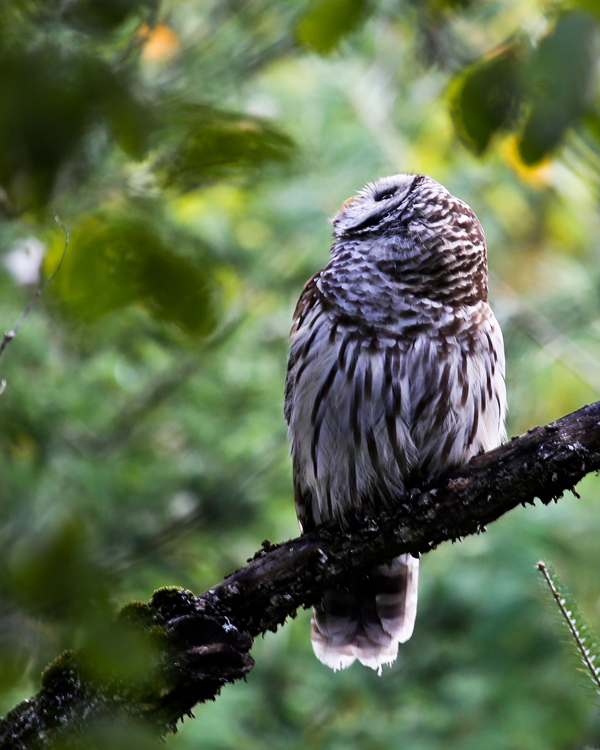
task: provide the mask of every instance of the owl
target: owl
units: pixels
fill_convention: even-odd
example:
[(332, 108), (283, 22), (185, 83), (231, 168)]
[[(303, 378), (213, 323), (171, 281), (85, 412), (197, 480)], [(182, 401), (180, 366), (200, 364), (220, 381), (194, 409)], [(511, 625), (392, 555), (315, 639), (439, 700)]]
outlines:
[[(504, 348), (501, 330), (488, 302), (487, 256), (484, 232), (472, 209), (429, 176), (400, 174), (376, 180), (344, 203), (333, 219), (334, 238), (329, 264), (308, 281), (295, 309), (285, 393), (285, 417), (289, 428), (296, 509), (303, 534), (326, 521), (347, 524), (349, 518), (373, 516), (398, 502), (405, 490), (498, 445), (503, 440), (506, 405)], [(419, 560), (406, 553), (378, 567), (353, 584), (327, 591), (311, 617), (311, 641), (318, 660), (337, 671), (357, 661), (378, 671), (395, 660), (399, 645), (412, 636), (417, 606)]]

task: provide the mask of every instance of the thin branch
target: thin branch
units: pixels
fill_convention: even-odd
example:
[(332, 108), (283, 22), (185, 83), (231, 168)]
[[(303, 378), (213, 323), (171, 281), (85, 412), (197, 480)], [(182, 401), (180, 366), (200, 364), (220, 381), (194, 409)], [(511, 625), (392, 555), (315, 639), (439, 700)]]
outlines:
[(562, 595), (553, 579), (553, 575), (548, 571), (547, 567), (543, 561), (538, 561), (536, 567), (543, 575), (562, 616), (567, 625), (580, 656), (587, 671), (598, 692), (600, 693), (600, 674), (599, 667), (593, 664), (594, 659), (590, 649), (585, 643), (589, 638), (589, 632), (586, 636), (585, 630), (587, 630), (587, 626), (582, 627), (578, 626), (577, 619), (572, 607), (568, 610), (566, 597)]
[[(113, 645), (113, 672), (96, 675), (87, 650), (66, 653), (45, 671), (40, 693), (16, 707), (0, 724), (0, 750), (43, 750), (91, 733), (99, 724), (116, 721), (122, 726), (143, 720), (159, 735), (174, 729), (179, 718), (190, 713), (196, 702), (214, 698), (224, 684), (245, 676), (254, 664), (248, 652), (254, 636), (275, 629), (300, 608), (317, 604), (326, 589), (364, 576), (375, 566), (401, 553), (423, 554), (443, 542), (486, 531), (485, 526), (513, 508), (539, 500), (545, 504), (558, 499), (588, 473), (600, 470), (600, 401), (545, 426), (538, 427), (487, 454), (483, 454), (430, 486), (414, 489), (396, 498), (394, 505), (345, 529), (333, 526), (318, 528), (303, 536), (273, 547), (267, 540), (248, 564), (199, 597), (180, 589), (158, 590), (148, 604), (132, 603), (123, 609), (118, 622), (128, 628), (127, 651), (120, 649), (116, 635), (102, 641)], [(118, 671), (118, 655), (132, 651), (134, 638), (145, 644), (152, 640), (152, 657), (147, 657), (148, 673), (128, 678)], [(110, 652), (100, 662), (110, 661)]]
[[(64, 224), (55, 213), (54, 218), (57, 223), (65, 234), (65, 245), (60, 259), (54, 270), (41, 286), (37, 290), (22, 313), (14, 327), (10, 331), (5, 333), (0, 345), (0, 358), (8, 344), (14, 339), (25, 319), (28, 315), (36, 302), (43, 293), (59, 271), (65, 257), (69, 243), (70, 237), (70, 229)], [(5, 387), (6, 383), (2, 380), (3, 384), (1, 393)]]

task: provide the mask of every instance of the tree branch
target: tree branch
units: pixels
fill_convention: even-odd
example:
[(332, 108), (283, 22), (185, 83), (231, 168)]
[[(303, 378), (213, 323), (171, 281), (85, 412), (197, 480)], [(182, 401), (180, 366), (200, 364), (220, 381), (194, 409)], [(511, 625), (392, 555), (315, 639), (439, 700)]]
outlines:
[[(174, 729), (181, 716), (189, 714), (196, 703), (214, 697), (223, 685), (246, 675), (254, 663), (248, 653), (254, 636), (275, 629), (299, 608), (316, 604), (326, 588), (366, 575), (372, 567), (402, 553), (424, 554), (445, 540), (453, 540), (485, 530), (485, 526), (518, 505), (533, 504), (536, 497), (546, 504), (572, 489), (584, 475), (600, 469), (600, 401), (548, 425), (538, 427), (500, 447), (478, 457), (427, 488), (414, 489), (398, 499), (395, 506), (345, 528), (325, 527), (276, 546), (263, 541), (263, 549), (245, 566), (199, 597), (180, 589), (159, 589), (148, 604), (133, 603), (125, 607), (106, 640), (111, 648), (99, 658), (91, 645), (78, 652), (62, 654), (45, 672), (40, 693), (19, 705), (0, 724), (0, 749), (48, 748), (59, 738), (73, 748), (106, 719), (124, 724), (143, 721), (159, 735)], [(121, 665), (115, 655), (124, 642), (128, 653), (138, 653), (137, 667)]]

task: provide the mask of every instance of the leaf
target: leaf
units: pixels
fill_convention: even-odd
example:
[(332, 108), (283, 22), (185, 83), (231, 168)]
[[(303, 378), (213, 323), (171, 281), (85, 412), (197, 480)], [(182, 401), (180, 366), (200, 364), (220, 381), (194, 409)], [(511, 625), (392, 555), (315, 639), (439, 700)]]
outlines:
[(109, 572), (93, 559), (89, 536), (83, 521), (77, 517), (67, 517), (47, 522), (41, 531), (31, 533), (18, 544), (9, 562), (8, 585), (14, 597), (30, 611), (53, 618), (59, 618), (69, 614), (79, 613), (85, 615), (91, 604), (104, 607), (108, 605)]
[(522, 96), (521, 72), (527, 49), (520, 39), (504, 46), (490, 57), (469, 67), (455, 79), (450, 88), (450, 107), (451, 115), (458, 133), (465, 145), (479, 156), (488, 148), (492, 138), (498, 131), (508, 129), (513, 126), (519, 113)]
[(139, 157), (145, 152), (149, 132), (153, 125), (150, 109), (135, 96), (133, 85), (126, 74), (117, 72), (104, 60), (87, 49), (46, 40), (34, 45), (9, 42), (0, 36), (0, 144), (0, 183), (14, 204), (26, 208), (43, 206), (50, 198), (58, 177), (65, 164), (80, 150), (86, 136), (98, 122), (102, 122), (129, 154)]
[(156, 0), (73, 0), (65, 6), (64, 15), (65, 19), (81, 30), (89, 32), (108, 32), (112, 31), (122, 24), (133, 14), (144, 12), (157, 5)]
[(589, 111), (587, 112), (581, 120), (581, 124), (589, 138), (594, 141), (596, 146), (600, 146), (600, 112), (595, 106)]
[(584, 670), (590, 678), (596, 690), (600, 695), (600, 646), (596, 637), (579, 611), (577, 604), (565, 590), (556, 572), (550, 567), (546, 566), (541, 560), (537, 565), (537, 569), (541, 572), (558, 607), (560, 613), (568, 629), (570, 635), (584, 666)]
[(582, 9), (586, 11), (594, 14), (600, 17), (600, 5), (597, 0), (575, 0), (570, 4), (577, 6)]
[[(60, 273), (53, 282), (53, 291), (65, 314), (91, 323), (110, 313), (136, 303), (158, 320), (173, 322), (191, 336), (204, 336), (212, 331), (216, 323), (216, 313), (213, 299), (215, 290), (214, 272), (216, 265), (208, 249), (196, 239), (165, 223), (159, 223), (160, 217), (135, 207), (105, 209), (86, 216), (71, 228), (71, 242)], [(46, 261), (46, 267), (50, 267), (58, 250), (56, 242)], [(188, 258), (176, 252), (188, 247)]]
[(475, 0), (433, 0), (432, 4), (434, 8), (442, 10), (448, 10), (459, 11), (467, 9), (472, 6)]
[(206, 106), (184, 104), (171, 119), (175, 129), (180, 134), (174, 147), (157, 165), (157, 171), (162, 178), (163, 183), (172, 184), (183, 190), (189, 190), (221, 180), (255, 172), (269, 163), (283, 163), (290, 160), (293, 150), (293, 143), (289, 137), (283, 134), (259, 118), (223, 112)]
[(598, 37), (598, 25), (592, 15), (578, 11), (567, 11), (560, 15), (554, 27), (541, 41), (531, 58), (527, 74), (527, 81), (531, 106), (523, 129), (519, 148), (521, 157), (526, 164), (534, 164), (553, 151), (561, 142), (567, 129), (575, 124), (589, 108), (596, 85), (597, 73), (596, 68)]
[(369, 10), (369, 3), (365, 0), (320, 0), (313, 3), (306, 14), (297, 25), (296, 34), (299, 41), (303, 44), (322, 54), (327, 54), (334, 50), (341, 40), (350, 33), (356, 30), (362, 21), (367, 17)]

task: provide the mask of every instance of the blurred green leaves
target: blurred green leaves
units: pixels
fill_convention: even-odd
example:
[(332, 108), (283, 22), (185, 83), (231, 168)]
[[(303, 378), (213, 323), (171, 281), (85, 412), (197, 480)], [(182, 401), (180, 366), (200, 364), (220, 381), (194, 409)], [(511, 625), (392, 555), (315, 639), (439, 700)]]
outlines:
[[(207, 246), (160, 215), (160, 207), (131, 204), (126, 206), (111, 206), (84, 216), (73, 226), (69, 248), (52, 289), (65, 313), (82, 321), (93, 322), (107, 314), (133, 304), (141, 305), (152, 317), (173, 323), (190, 336), (205, 336), (213, 330), (217, 321), (217, 287), (215, 276), (218, 264)], [(45, 262), (48, 272), (58, 262), (65, 239), (57, 235)]]
[(536, 163), (554, 150), (562, 140), (567, 129), (576, 123), (591, 107), (597, 83), (597, 58), (600, 39), (598, 26), (594, 18), (588, 14), (579, 12), (566, 12), (559, 17), (553, 29), (542, 39), (532, 55), (527, 72), (529, 109), (523, 128), (520, 145), (520, 153), (526, 165)]
[(73, 2), (50, 4), (42, 13), (38, 4), (9, 4), (0, 21), (0, 205), (10, 217), (26, 211), (38, 211), (64, 193), (85, 186), (118, 145), (126, 159), (138, 162), (148, 156), (162, 182), (182, 191), (246, 174), (255, 176), (257, 169), (268, 163), (288, 161), (294, 147), (290, 139), (261, 118), (230, 113), (199, 99), (192, 103), (180, 92), (161, 85), (145, 72), (142, 57), (143, 47), (153, 39), (153, 28), (125, 25), (126, 30), (108, 37), (103, 33), (117, 29), (131, 16), (153, 18), (154, 0), (77, 0)]
[[(67, 45), (43, 37), (27, 43), (0, 35), (0, 151), (0, 184), (16, 208), (38, 208), (51, 198), (58, 179), (70, 160), (83, 146), (84, 139), (96, 125), (103, 124), (116, 138), (118, 143), (131, 155), (142, 156), (151, 119), (147, 108), (133, 91), (128, 75), (122, 71), (118, 73), (104, 60), (86, 47), (71, 43)], [(80, 170), (86, 166), (80, 161)]]
[(164, 185), (173, 185), (181, 190), (191, 190), (218, 181), (255, 174), (260, 168), (270, 163), (284, 163), (290, 160), (293, 152), (293, 141), (260, 118), (224, 112), (207, 106), (173, 102), (165, 107), (169, 114), (170, 128), (177, 143), (157, 162), (157, 171)]
[(490, 144), (492, 137), (499, 131), (508, 129), (513, 126), (519, 112), (522, 83), (521, 65), (525, 54), (524, 44), (520, 42), (512, 42), (482, 62), (476, 63), (453, 82), (450, 93), (451, 112), (457, 129), (464, 142), (478, 155), (483, 154)]
[[(139, 693), (148, 692), (150, 698), (152, 691), (150, 687), (152, 672), (156, 664), (161, 642), (164, 637), (157, 628), (153, 631), (144, 624), (137, 622), (128, 622), (121, 614), (116, 620), (103, 623), (101, 627), (90, 630), (83, 649), (84, 662), (86, 671), (94, 682), (120, 682)], [(154, 687), (158, 694), (158, 686)]]
[[(89, 323), (129, 305), (138, 304), (156, 319), (172, 323), (195, 338), (209, 334), (218, 323), (216, 273), (219, 265), (207, 244), (166, 216), (164, 188), (180, 193), (226, 180), (255, 179), (265, 165), (290, 161), (294, 149), (292, 140), (262, 118), (230, 112), (159, 85), (144, 73), (140, 51), (153, 33), (148, 27), (142, 37), (136, 29), (111, 41), (95, 34), (100, 27), (107, 31), (153, 4), (140, 0), (115, 0), (105, 5), (89, 0), (65, 4), (62, 12), (48, 10), (42, 24), (35, 12), (14, 15), (13, 22), (0, 32), (0, 200), (8, 217), (24, 215), (44, 221), (47, 207), (69, 194), (77, 199), (88, 191), (87, 201), (103, 208), (80, 210), (73, 224), (72, 243), (54, 291), (64, 314)], [(58, 262), (60, 238), (45, 261), (48, 273)], [(133, 173), (144, 175), (142, 190), (132, 179)]]
[(525, 164), (535, 164), (553, 152), (562, 142), (568, 128), (578, 124), (592, 107), (597, 85), (597, 64), (599, 29), (594, 17), (585, 12), (569, 10), (560, 13), (549, 30), (532, 49), (523, 39), (512, 41), (489, 57), (470, 66), (453, 81), (450, 90), (450, 109), (457, 131), (465, 144), (479, 156), (486, 151), (495, 135), (503, 131), (513, 131), (519, 133), (519, 154)]
[(135, 724), (133, 721), (123, 722), (106, 720), (97, 723), (76, 738), (70, 737), (66, 740), (54, 742), (49, 750), (106, 750), (110, 747), (110, 750), (164, 750), (165, 744), (164, 740), (157, 739), (156, 734), (141, 720)]
[(105, 33), (113, 31), (133, 15), (140, 16), (152, 9), (156, 9), (158, 4), (157, 0), (72, 0), (71, 2), (64, 4), (64, 13), (63, 17), (75, 26), (85, 31)]
[(327, 54), (333, 51), (342, 39), (360, 26), (368, 14), (370, 3), (366, 0), (317, 0), (312, 3), (297, 25), (297, 35), (300, 42), (322, 54)]
[(72, 618), (78, 621), (92, 618), (98, 614), (99, 608), (106, 611), (111, 580), (106, 571), (94, 559), (90, 536), (81, 517), (73, 516), (64, 516), (56, 519), (22, 538), (15, 550), (9, 565), (9, 588), (12, 595), (30, 613), (58, 619)]

